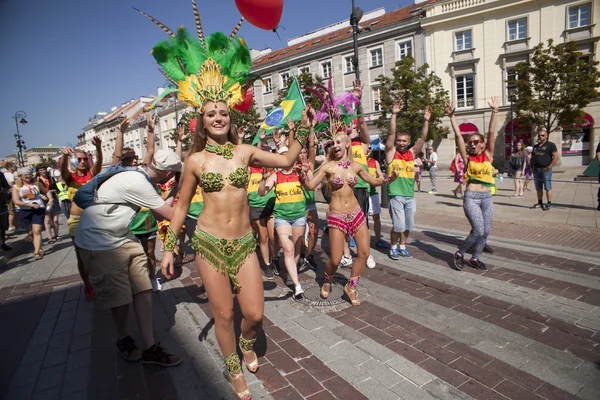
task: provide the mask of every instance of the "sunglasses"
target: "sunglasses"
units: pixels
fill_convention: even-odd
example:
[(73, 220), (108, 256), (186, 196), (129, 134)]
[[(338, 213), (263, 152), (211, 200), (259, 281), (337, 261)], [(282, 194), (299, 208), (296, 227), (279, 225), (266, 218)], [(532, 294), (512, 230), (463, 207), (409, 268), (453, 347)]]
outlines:
[(373, 149), (370, 147), (368, 147), (368, 150), (371, 151)]
[(479, 140), (472, 140), (474, 141), (469, 141), (468, 144), (471, 145), (477, 145), (482, 142)]

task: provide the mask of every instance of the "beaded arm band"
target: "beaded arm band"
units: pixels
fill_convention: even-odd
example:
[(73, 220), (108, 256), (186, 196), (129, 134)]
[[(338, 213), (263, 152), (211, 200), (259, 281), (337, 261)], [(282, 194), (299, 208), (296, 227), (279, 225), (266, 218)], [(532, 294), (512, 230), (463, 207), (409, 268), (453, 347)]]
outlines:
[(302, 147), (304, 147), (308, 138), (308, 136), (310, 132), (310, 128), (302, 126), (296, 131), (295, 135), (295, 139), (299, 142)]
[(164, 247), (165, 251), (169, 251), (170, 252), (174, 251), (175, 248), (177, 243), (177, 237), (173, 231), (170, 226), (169, 226), (165, 236), (164, 243)]

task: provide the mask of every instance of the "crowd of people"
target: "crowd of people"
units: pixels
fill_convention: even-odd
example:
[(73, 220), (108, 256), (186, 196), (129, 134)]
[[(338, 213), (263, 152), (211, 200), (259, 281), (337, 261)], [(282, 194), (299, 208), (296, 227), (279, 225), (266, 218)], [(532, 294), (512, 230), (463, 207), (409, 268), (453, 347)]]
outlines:
[[(284, 274), (294, 299), (302, 299), (304, 291), (299, 276), (299, 266), (306, 265), (315, 270), (320, 268), (314, 257), (318, 237), (319, 223), (314, 190), (321, 190), (328, 204), (326, 219), (329, 249), (319, 296), (329, 299), (335, 280), (344, 281), (343, 294), (352, 306), (360, 306), (359, 281), (365, 267), (374, 268), (368, 217), (372, 216), (376, 247), (388, 250), (390, 259), (413, 258), (406, 244), (414, 227), (417, 204), (414, 190), (421, 191), (421, 176), (428, 169), (434, 195), (437, 191), (438, 158), (434, 148), (426, 159), (423, 150), (429, 134), (430, 107), (423, 109), (423, 126), (416, 141), (395, 122), (404, 104), (399, 100), (394, 102), (384, 151), (387, 171), (373, 158), (369, 132), (361, 107), (363, 86), (358, 80), (351, 91), (335, 96), (330, 88), (318, 85), (311, 88), (324, 102), (320, 111), (306, 105), (299, 121), (288, 120), (286, 132), (277, 130), (270, 136), (261, 131), (257, 147), (243, 143), (244, 131), (233, 124), (230, 110), (243, 101), (241, 84), (249, 70), (248, 48), (233, 33), (213, 59), (208, 48), (201, 63), (196, 55), (193, 66), (184, 53), (204, 45), (180, 29), (181, 38), (159, 43), (154, 54), (160, 64), (169, 61), (169, 54), (177, 54), (177, 60), (164, 74), (179, 84), (179, 98), (197, 109), (199, 115), (186, 126), (178, 125), (176, 150), (154, 150), (154, 117), (149, 111), (139, 116), (138, 122), (145, 122), (148, 134), (146, 154), (141, 161), (133, 149), (124, 147), (123, 134), (129, 126), (129, 118), (122, 116), (117, 131), (116, 148), (109, 168), (102, 170), (103, 158), (100, 138), (93, 138), (97, 159), (78, 149), (64, 148), (58, 172), (40, 168), (34, 178), (31, 170), (8, 165), (6, 179), (0, 179), (0, 191), (17, 210), (14, 219), (1, 226), (14, 224), (17, 219), (31, 232), (35, 260), (43, 258), (42, 233), (45, 226), (48, 245), (60, 240), (58, 215), (64, 212), (87, 299), (110, 310), (117, 333), (116, 346), (124, 359), (168, 367), (178, 365), (183, 359), (170, 353), (154, 338), (152, 294), (162, 288), (157, 272), (156, 246), (159, 240), (162, 252), (160, 267), (163, 279), (176, 279), (188, 240), (214, 316), (214, 328), (229, 379), (238, 398), (246, 400), (251, 398), (242, 369), (242, 361), (248, 371), (255, 374), (260, 364), (253, 347), (262, 325), (264, 306), (263, 280)], [(463, 209), (473, 229), (454, 255), (454, 268), (461, 271), (465, 264), (482, 271), (487, 268), (481, 260), (493, 219), (492, 191), (495, 186), (493, 160), (498, 99), (490, 99), (491, 117), (487, 135), (472, 134), (465, 140), (459, 130), (451, 102), (446, 109), (454, 132), (458, 153), (453, 163), (456, 183), (455, 195), (463, 198)], [(540, 144), (530, 150), (519, 144), (511, 162), (515, 176), (534, 177), (540, 203), (544, 188), (551, 205), (551, 168), (557, 161), (556, 150), (540, 130)], [(381, 206), (377, 187), (386, 184), (392, 225), (389, 244), (383, 237), (380, 217)], [(130, 304), (134, 310), (140, 338), (139, 348), (128, 327)], [(234, 293), (242, 315), (238, 340), (234, 326)], [(339, 267), (352, 266), (348, 279), (335, 274)], [(189, 131), (193, 143), (187, 152), (181, 151)], [(515, 196), (521, 196), (528, 183), (515, 185)], [(357, 256), (352, 260), (349, 246), (355, 242)], [(1, 229), (2, 249), (8, 249)], [(466, 263), (464, 257), (468, 252), (473, 255)], [(235, 63), (223, 56), (237, 57)]]

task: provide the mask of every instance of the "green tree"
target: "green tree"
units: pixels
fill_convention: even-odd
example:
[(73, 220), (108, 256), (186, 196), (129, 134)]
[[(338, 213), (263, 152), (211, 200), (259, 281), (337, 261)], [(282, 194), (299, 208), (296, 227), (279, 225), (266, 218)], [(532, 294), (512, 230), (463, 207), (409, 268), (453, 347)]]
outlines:
[(262, 122), (262, 120), (257, 110), (255, 100), (248, 111), (244, 113), (233, 108), (230, 113), (232, 123), (237, 127), (243, 127), (244, 131), (244, 143), (251, 144), (254, 137), (259, 128), (259, 127)]
[(380, 129), (383, 137), (387, 136), (389, 125), (389, 114), (394, 100), (401, 99), (403, 103), (402, 111), (397, 115), (397, 132), (408, 132), (414, 141), (419, 137), (423, 122), (423, 111), (428, 104), (431, 108), (432, 114), (429, 125), (429, 133), (428, 138), (433, 140), (448, 136), (448, 128), (440, 127), (442, 118), (445, 114), (445, 104), (448, 98), (448, 92), (444, 90), (440, 78), (432, 72), (427, 73), (428, 66), (427, 64), (415, 69), (415, 60), (411, 57), (407, 57), (402, 60), (398, 61), (392, 71), (392, 77), (386, 77), (381, 75), (376, 79), (381, 85), (381, 98), (380, 102), (382, 110), (381, 116), (375, 121), (375, 125)]
[(46, 158), (42, 156), (39, 163), (35, 165), (35, 169), (42, 168), (48, 168), (57, 169), (57, 162), (54, 160), (50, 158)]
[[(313, 109), (318, 110), (322, 108), (322, 103), (317, 96), (303, 89), (311, 86), (315, 84), (327, 85), (323, 78), (317, 75), (315, 76), (308, 72), (303, 72), (297, 76), (298, 82), (304, 96), (306, 103), (312, 105)], [(286, 83), (285, 88), (278, 91), (278, 97), (273, 101), (273, 105), (276, 107), (284, 100), (287, 94), (287, 89), (293, 81), (293, 77), (290, 77)]]
[(525, 123), (534, 126), (545, 127), (547, 131), (560, 130), (563, 125), (574, 125), (583, 114), (582, 109), (599, 96), (600, 76), (598, 69), (598, 62), (584, 59), (573, 42), (555, 45), (552, 40), (548, 40), (547, 48), (543, 43), (536, 45), (530, 63), (520, 62), (515, 68), (516, 75), (515, 79), (516, 99), (515, 104), (519, 119)]

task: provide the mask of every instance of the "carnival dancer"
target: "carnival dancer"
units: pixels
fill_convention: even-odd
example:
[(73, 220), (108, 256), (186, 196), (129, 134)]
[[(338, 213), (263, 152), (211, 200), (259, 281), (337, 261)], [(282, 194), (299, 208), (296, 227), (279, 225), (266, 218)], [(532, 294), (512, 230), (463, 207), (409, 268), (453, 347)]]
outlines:
[[(161, 265), (163, 276), (173, 277), (173, 251), (198, 183), (200, 183), (205, 208), (199, 215), (191, 246), (196, 252), (196, 266), (203, 281), (215, 321), (215, 334), (224, 357), (228, 377), (238, 398), (247, 400), (251, 398), (236, 349), (235, 331), (233, 326), (234, 306), (231, 288), (236, 292), (242, 314), (240, 346), (245, 364), (252, 373), (258, 369), (258, 358), (253, 349), (257, 334), (261, 327), (264, 307), (264, 296), (261, 272), (255, 250), (256, 244), (248, 215), (247, 185), (249, 180), (248, 166), (275, 168), (288, 168), (293, 165), (306, 141), (309, 130), (308, 122), (299, 129), (296, 136), (290, 137), (290, 149), (286, 155), (273, 154), (249, 145), (233, 145), (240, 140), (233, 126), (229, 110), (243, 101), (251, 64), (250, 50), (237, 35), (238, 26), (229, 37), (219, 32), (204, 37), (200, 23), (200, 17), (193, 1), (199, 39), (191, 37), (182, 26), (176, 33), (159, 23), (172, 38), (157, 44), (152, 53), (165, 74), (176, 86), (168, 92), (178, 92), (179, 99), (200, 110), (192, 147), (186, 160), (183, 181), (164, 244), (165, 250)], [(308, 120), (308, 108), (303, 119)]]
[[(92, 179), (93, 176), (99, 173), (102, 169), (103, 156), (102, 151), (102, 143), (99, 137), (93, 137), (92, 142), (96, 150), (96, 160), (91, 168), (88, 154), (81, 150), (68, 147), (63, 149), (60, 165), (61, 176), (68, 189), (68, 201), (63, 203), (64, 208), (63, 210), (67, 218), (67, 222), (70, 232), (75, 233), (81, 214), (71, 216), (71, 207), (73, 203), (73, 198), (79, 188)], [(84, 284), (85, 299), (91, 302), (94, 298), (94, 289), (89, 279), (89, 275), (85, 270), (80, 255), (75, 245), (75, 252), (77, 260), (78, 271)], [(71, 158), (73, 158), (74, 172), (69, 169)], [(70, 237), (74, 239), (74, 234)]]
[[(294, 285), (294, 297), (299, 300), (304, 292), (298, 278), (298, 264), (303, 243), (306, 222), (305, 199), (303, 186), (296, 170), (294, 167), (279, 170), (268, 176), (264, 174), (258, 190), (259, 195), (264, 196), (274, 188), (275, 193), (274, 216), (274, 223), (278, 238), (284, 252), (284, 264), (287, 271), (287, 285)], [(287, 147), (280, 147), (278, 154), (287, 154)], [(294, 130), (290, 127), (290, 136)]]
[(332, 94), (331, 85), (320, 95), (325, 101), (322, 109), (316, 114), (316, 118), (319, 123), (315, 126), (315, 133), (324, 132), (327, 137), (333, 141), (333, 146), (330, 151), (330, 160), (323, 164), (313, 176), (307, 165), (303, 168), (300, 177), (308, 190), (313, 189), (325, 179), (329, 184), (331, 191), (331, 201), (328, 212), (328, 220), (330, 248), (330, 258), (327, 263), (324, 283), (321, 289), (321, 297), (328, 299), (335, 273), (342, 258), (346, 236), (354, 239), (357, 245), (357, 258), (353, 263), (350, 278), (344, 288), (345, 295), (353, 306), (360, 305), (357, 288), (360, 277), (366, 265), (370, 246), (370, 235), (365, 216), (355, 195), (354, 189), (358, 182), (359, 177), (368, 184), (378, 186), (390, 180), (382, 177), (374, 179), (360, 163), (352, 161), (348, 151), (353, 144), (349, 137), (352, 127), (352, 121), (356, 116), (353, 111), (356, 107), (358, 100), (354, 94), (348, 92), (336, 97)]
[(414, 225), (414, 217), (416, 213), (416, 200), (414, 196), (414, 172), (415, 156), (420, 153), (427, 139), (431, 114), (429, 106), (425, 107), (423, 118), (423, 125), (420, 136), (411, 148), (411, 133), (403, 132), (396, 133), (396, 123), (397, 115), (401, 110), (401, 104), (398, 100), (393, 103), (389, 134), (385, 143), (386, 160), (388, 167), (388, 174), (397, 173), (399, 177), (393, 184), (388, 185), (389, 210), (393, 225), (390, 235), (391, 246), (389, 257), (397, 261), (400, 257), (413, 258), (406, 246), (408, 236)]
[(37, 169), (38, 177), (38, 183), (43, 185), (46, 191), (51, 191), (54, 199), (52, 207), (46, 207), (46, 214), (44, 218), (44, 223), (47, 236), (48, 244), (52, 244), (63, 239), (59, 233), (59, 215), (61, 211), (60, 203), (57, 198), (58, 189), (57, 184), (53, 177), (49, 175), (46, 167), (40, 167)]
[(34, 259), (39, 260), (43, 258), (44, 252), (41, 245), (42, 241), (42, 228), (44, 221), (46, 211), (46, 207), (53, 207), (54, 203), (54, 197), (52, 191), (45, 191), (45, 188), (39, 186), (34, 183), (32, 173), (30, 169), (23, 167), (18, 169), (19, 178), (15, 182), (12, 189), (12, 199), (15, 206), (19, 208), (17, 214), (20, 225), (27, 230), (31, 229), (34, 249)]
[[(248, 201), (250, 209), (250, 219), (252, 227), (258, 234), (259, 238), (259, 246), (264, 266), (264, 271), (265, 277), (269, 280), (274, 279), (274, 275), (280, 275), (277, 266), (273, 261), (276, 256), (275, 241), (275, 231), (273, 214), (275, 202), (275, 191), (271, 190), (265, 195), (260, 195), (259, 190), (263, 177), (272, 174), (269, 171), (259, 167), (250, 166), (250, 178), (247, 190), (248, 192)], [(259, 137), (258, 148), (270, 152), (270, 147), (266, 142), (266, 135), (264, 131), (260, 131)]]
[(457, 123), (453, 104), (449, 101), (446, 106), (446, 111), (450, 119), (455, 136), (456, 144), (462, 157), (466, 162), (465, 172), (466, 188), (464, 195), (463, 208), (472, 228), (470, 233), (459, 249), (454, 255), (453, 265), (456, 270), (462, 270), (464, 265), (464, 253), (472, 249), (472, 256), (468, 263), (472, 267), (481, 270), (487, 270), (485, 264), (479, 260), (486, 243), (491, 227), (493, 216), (493, 201), (490, 189), (495, 184), (493, 174), (494, 169), (492, 165), (494, 152), (497, 115), (500, 101), (497, 97), (492, 97), (489, 103), (491, 114), (487, 138), (479, 133), (474, 133), (469, 136), (466, 146)]

